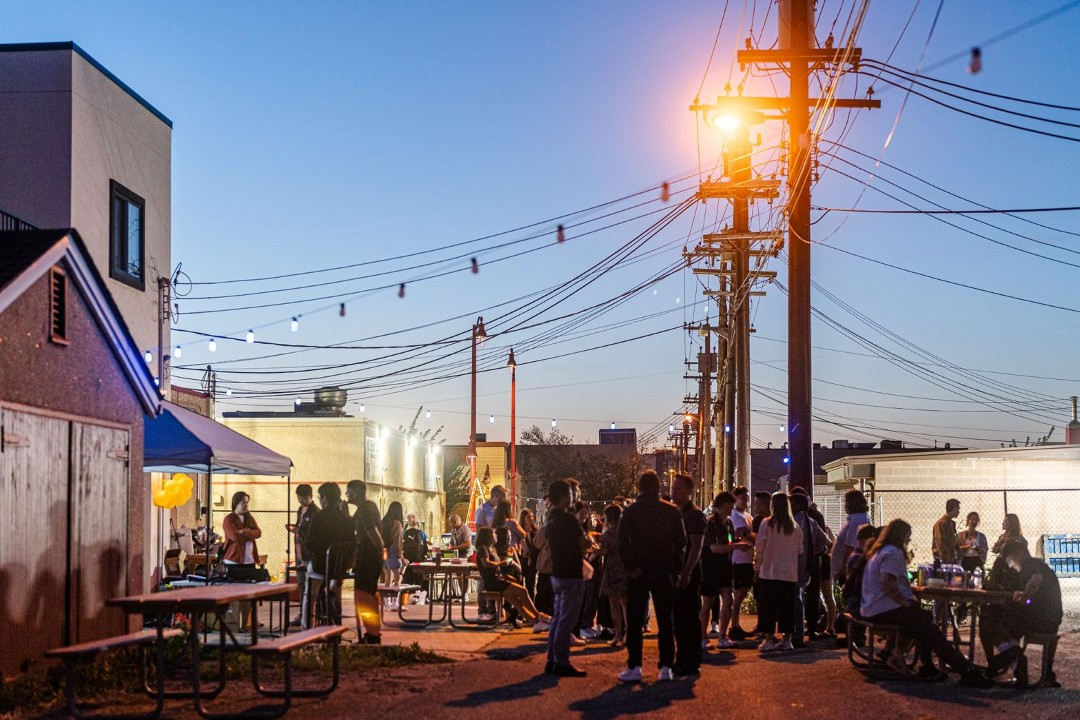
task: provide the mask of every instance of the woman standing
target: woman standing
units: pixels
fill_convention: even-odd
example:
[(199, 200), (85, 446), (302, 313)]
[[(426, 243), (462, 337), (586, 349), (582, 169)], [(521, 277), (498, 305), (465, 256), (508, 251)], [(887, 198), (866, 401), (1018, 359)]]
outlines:
[(531, 598), (535, 598), (535, 590), (537, 570), (536, 560), (539, 550), (534, 545), (537, 532), (537, 526), (534, 513), (526, 508), (521, 511), (519, 518), (519, 525), (522, 535), (519, 545), (519, 555), (521, 563), (524, 584)]
[(223, 530), (226, 540), (223, 550), (223, 559), (226, 564), (256, 564), (258, 556), (256, 540), (261, 537), (261, 530), (249, 511), (250, 496), (242, 490), (233, 494), (231, 502), (232, 512), (225, 517), (223, 523)]
[[(770, 502), (771, 516), (762, 521), (756, 541), (755, 574), (759, 581), (760, 595), (758, 599), (761, 626), (765, 636), (759, 648), (762, 652), (793, 650), (792, 637), (795, 627), (795, 607), (797, 586), (799, 578), (799, 557), (803, 552), (802, 530), (793, 520), (788, 495), (779, 492), (772, 494)], [(777, 628), (783, 637), (777, 640), (775, 633)]]
[(627, 601), (627, 580), (626, 571), (618, 553), (618, 525), (622, 512), (622, 506), (613, 503), (604, 509), (604, 529), (599, 538), (599, 547), (594, 556), (603, 559), (603, 572), (599, 591), (601, 597), (606, 597), (609, 604), (614, 632), (614, 636), (610, 643), (612, 647), (618, 647), (625, 642), (625, 632)]
[(404, 522), (403, 509), (400, 502), (394, 501), (390, 505), (382, 520), (382, 537), (386, 554), (384, 561), (383, 582), (387, 585), (396, 585), (400, 584), (401, 571), (405, 563), (403, 551), (403, 532)]
[(995, 554), (1001, 554), (1009, 541), (1015, 538), (1019, 538), (1023, 539), (1019, 518), (1016, 514), (1010, 513), (1005, 515), (1002, 526), (1003, 532), (996, 541), (992, 549)]
[(961, 557), (961, 564), (965, 571), (971, 573), (977, 568), (982, 568), (985, 564), (989, 548), (986, 536), (977, 530), (980, 521), (980, 517), (977, 512), (971, 511), (966, 518), (966, 528), (958, 534), (958, 547)]

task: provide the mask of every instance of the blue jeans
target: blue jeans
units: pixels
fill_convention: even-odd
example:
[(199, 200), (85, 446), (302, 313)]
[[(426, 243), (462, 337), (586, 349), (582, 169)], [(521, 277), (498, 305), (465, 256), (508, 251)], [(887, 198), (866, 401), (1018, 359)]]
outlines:
[(585, 581), (580, 578), (562, 578), (551, 576), (551, 581), (554, 597), (552, 617), (548, 633), (548, 647), (547, 660), (558, 665), (569, 665), (570, 635), (580, 615), (585, 591)]

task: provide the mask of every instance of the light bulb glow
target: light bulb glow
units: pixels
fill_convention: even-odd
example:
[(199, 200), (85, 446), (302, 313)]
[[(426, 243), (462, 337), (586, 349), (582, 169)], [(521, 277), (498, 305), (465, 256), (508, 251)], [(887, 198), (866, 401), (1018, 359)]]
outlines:
[(780, 424), (779, 427), (780, 432), (784, 432), (785, 428), (784, 424)]
[(295, 405), (299, 406), (301, 403), (302, 402), (300, 397), (296, 397), (294, 403)]
[(233, 391), (231, 390), (233, 389), (230, 388), (226, 389), (226, 395), (228, 396), (232, 396)]
[(208, 352), (216, 352), (217, 344), (215, 339), (210, 339), (208, 343)]
[(611, 430), (615, 430), (616, 428), (616, 424), (613, 420), (610, 424), (610, 428)]
[(297, 332), (299, 328), (299, 321), (297, 317), (292, 317), (290, 324), (290, 328), (291, 332)]
[(182, 348), (179, 346), (175, 346), (177, 347), (174, 347), (173, 357), (176, 359), (180, 359), (182, 356)]
[(245, 339), (248, 344), (254, 343), (255, 339), (255, 335), (253, 330), (249, 330), (246, 334), (246, 338)]
[(365, 407), (365, 406), (362, 402), (359, 407), (359, 411), (362, 413), (364, 413), (366, 408)]
[(429, 410), (427, 411), (426, 412), (426, 418), (430, 419), (431, 417), (431, 411)]
[(724, 429), (725, 433), (730, 433), (731, 431), (731, 426), (729, 425), (725, 425)]
[(552, 419), (551, 424), (551, 426), (553, 429), (557, 427), (557, 423), (556, 419)]
[(144, 355), (144, 359), (147, 364), (151, 363), (153, 359), (152, 352), (148, 350), (149, 351), (146, 351)]
[(493, 414), (489, 416), (489, 423), (493, 424), (495, 421), (495, 417)]
[(785, 457), (783, 461), (785, 465), (790, 463), (790, 459), (789, 457)]

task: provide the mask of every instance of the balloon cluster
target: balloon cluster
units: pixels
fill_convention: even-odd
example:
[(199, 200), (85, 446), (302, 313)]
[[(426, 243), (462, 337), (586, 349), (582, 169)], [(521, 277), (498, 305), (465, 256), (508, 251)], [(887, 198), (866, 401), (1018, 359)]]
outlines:
[(187, 503), (191, 498), (194, 482), (191, 477), (183, 473), (177, 473), (163, 483), (160, 489), (153, 493), (153, 504), (161, 508), (170, 509)]

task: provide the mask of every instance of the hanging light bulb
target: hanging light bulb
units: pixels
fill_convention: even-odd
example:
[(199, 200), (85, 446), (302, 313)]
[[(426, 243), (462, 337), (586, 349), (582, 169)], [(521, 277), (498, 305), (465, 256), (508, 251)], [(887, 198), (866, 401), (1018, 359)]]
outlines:
[(228, 396), (232, 396), (233, 391), (231, 390), (233, 389), (230, 388), (226, 389), (226, 395)]
[(216, 352), (217, 346), (216, 340), (212, 338), (208, 343), (208, 352)]
[(566, 239), (565, 234), (564, 226), (561, 224), (559, 224), (557, 230), (557, 243), (564, 243)]
[(180, 359), (182, 355), (182, 350), (181, 346), (175, 346), (174, 348), (173, 357), (176, 359)]
[(670, 199), (670, 190), (669, 183), (666, 181), (662, 183), (661, 190), (661, 201), (667, 203)]
[(246, 334), (246, 338), (245, 339), (248, 344), (253, 344), (255, 340), (255, 335), (253, 330), (249, 330)]
[(151, 363), (153, 359), (153, 356), (151, 351), (147, 350), (144, 355), (144, 359), (147, 364)]
[(779, 427), (780, 432), (784, 432), (785, 428), (785, 426), (784, 424), (780, 424)]
[(291, 332), (297, 332), (299, 328), (299, 322), (298, 317), (291, 317), (290, 328)]
[(401, 283), (399, 286), (398, 295), (399, 298), (404, 298), (405, 296), (405, 283)]
[(479, 270), (479, 266), (477, 258), (473, 257), (471, 260), (471, 270), (473, 274), (478, 274)]
[(611, 430), (615, 430), (616, 428), (616, 424), (613, 420), (610, 424), (610, 428)]
[(972, 47), (970, 58), (967, 68), (968, 73), (973, 74), (978, 74), (981, 70), (981, 50), (977, 47)]
[(430, 419), (431, 415), (431, 411), (427, 409), (426, 414), (426, 418)]
[(365, 406), (362, 402), (359, 407), (359, 411), (362, 413), (364, 413), (366, 408), (365, 407)]
[(493, 414), (489, 416), (489, 423), (494, 424), (495, 420), (495, 416)]
[(302, 402), (300, 397), (296, 397), (294, 403), (298, 407), (301, 403)]
[(556, 419), (552, 419), (551, 424), (551, 426), (553, 429), (557, 427), (557, 423)]
[(339, 308), (339, 316), (341, 317), (345, 317), (346, 313), (346, 307), (344, 302), (341, 302)]

